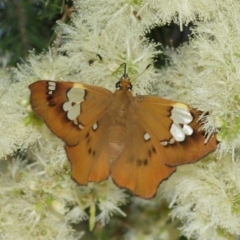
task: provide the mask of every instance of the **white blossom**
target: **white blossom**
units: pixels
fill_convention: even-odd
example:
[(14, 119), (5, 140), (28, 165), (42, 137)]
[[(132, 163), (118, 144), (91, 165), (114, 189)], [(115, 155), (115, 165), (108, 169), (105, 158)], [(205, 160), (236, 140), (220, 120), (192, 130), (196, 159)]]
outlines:
[[(31, 52), (26, 62), (12, 71), (12, 76), (4, 70), (0, 69), (1, 80), (0, 85), (0, 126), (1, 130), (0, 151), (1, 166), (0, 185), (0, 239), (80, 239), (84, 233), (73, 228), (72, 224), (78, 224), (82, 221), (89, 220), (91, 229), (97, 222), (106, 227), (118, 215), (132, 223), (126, 226), (125, 239), (154, 239), (175, 240), (182, 234), (190, 239), (219, 240), (232, 239), (239, 234), (239, 201), (240, 191), (239, 166), (240, 121), (239, 78), (240, 3), (236, 1), (174, 0), (165, 1), (159, 0), (122, 0), (118, 1), (108, 0), (90, 1), (74, 0), (75, 10), (70, 25), (60, 23), (57, 32), (61, 39), (61, 46), (56, 50), (56, 46), (39, 55)], [(152, 200), (141, 200), (127, 195), (126, 191), (115, 186), (110, 179), (98, 184), (90, 183), (86, 186), (80, 186), (71, 180), (71, 167), (66, 155), (63, 142), (55, 136), (51, 132), (44, 124), (37, 124), (37, 118), (30, 106), (28, 85), (38, 80), (60, 80), (89, 83), (104, 87), (114, 91), (116, 83), (123, 73), (122, 63), (126, 63), (129, 76), (132, 81), (134, 93), (151, 95), (156, 94), (188, 104), (203, 111), (206, 115), (202, 117), (203, 127), (209, 134), (217, 130), (217, 137), (221, 142), (216, 153), (197, 163), (179, 167), (173, 175), (161, 185), (159, 194)], [(188, 43), (176, 50), (170, 49), (164, 50), (170, 59), (170, 65), (158, 70), (154, 69), (153, 58), (162, 52), (156, 50), (157, 44), (148, 41), (145, 35), (152, 26), (166, 24), (172, 21), (181, 25), (193, 22), (193, 36)], [(128, 213), (121, 207), (130, 201)], [(171, 210), (167, 210), (166, 204), (161, 200), (165, 197)], [(102, 56), (103, 62), (97, 55)], [(151, 67), (145, 70), (150, 63)], [(171, 223), (170, 216), (174, 218)]]
[(240, 179), (239, 172), (240, 168), (239, 159), (233, 162), (230, 153), (220, 160), (216, 160), (213, 156), (209, 156), (207, 161), (201, 161), (196, 164), (189, 165), (178, 167), (177, 173), (172, 176), (163, 186), (162, 190), (168, 199), (173, 210), (171, 214), (173, 217), (181, 219), (185, 223), (181, 228), (182, 232), (189, 238), (200, 239), (231, 239), (230, 236), (238, 235), (239, 233), (240, 224), (239, 220), (240, 216), (238, 211), (239, 207)]

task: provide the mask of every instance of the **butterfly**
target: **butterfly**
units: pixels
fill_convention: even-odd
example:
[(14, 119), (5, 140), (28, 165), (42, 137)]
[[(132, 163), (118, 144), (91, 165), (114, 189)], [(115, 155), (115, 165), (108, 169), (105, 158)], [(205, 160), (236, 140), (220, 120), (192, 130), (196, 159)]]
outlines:
[(178, 165), (195, 162), (216, 149), (217, 142), (214, 134), (205, 144), (204, 132), (200, 129), (201, 125), (198, 121), (201, 112), (182, 103), (154, 96), (132, 95), (132, 85), (125, 69), (124, 74), (116, 84), (116, 89), (114, 93), (104, 88), (83, 83), (43, 80), (32, 83), (29, 87), (31, 91), (31, 101), (32, 109), (41, 117), (52, 132), (64, 142), (67, 156), (71, 163), (72, 178), (81, 185), (86, 185), (90, 182), (101, 182), (110, 176), (118, 187), (129, 189), (134, 195), (142, 198), (149, 199), (155, 196), (159, 184), (175, 172)]

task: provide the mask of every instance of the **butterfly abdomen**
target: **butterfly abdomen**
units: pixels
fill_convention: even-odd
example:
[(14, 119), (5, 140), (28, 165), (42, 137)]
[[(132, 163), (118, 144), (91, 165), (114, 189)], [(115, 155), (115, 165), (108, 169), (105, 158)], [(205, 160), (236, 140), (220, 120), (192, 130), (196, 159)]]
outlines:
[(109, 115), (108, 142), (108, 149), (109, 159), (110, 163), (111, 163), (119, 157), (119, 156), (124, 150), (126, 146), (126, 142), (128, 141), (128, 134), (126, 124), (127, 120), (130, 116), (129, 115), (129, 108), (131, 104), (131, 101), (133, 97), (131, 93), (125, 90), (118, 90), (120, 91), (116, 91), (113, 95), (113, 101), (111, 105), (109, 107)]

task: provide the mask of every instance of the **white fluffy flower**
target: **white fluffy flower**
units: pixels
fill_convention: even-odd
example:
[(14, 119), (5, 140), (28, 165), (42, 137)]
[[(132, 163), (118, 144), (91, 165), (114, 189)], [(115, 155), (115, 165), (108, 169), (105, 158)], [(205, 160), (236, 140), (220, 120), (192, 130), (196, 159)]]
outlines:
[(211, 240), (216, 239), (231, 239), (226, 236), (233, 236), (239, 234), (240, 223), (239, 221), (240, 215), (238, 210), (239, 208), (240, 184), (240, 177), (239, 173), (240, 169), (239, 157), (233, 162), (229, 153), (222, 159), (217, 161), (213, 155), (209, 156), (208, 161), (201, 161), (196, 164), (189, 165), (178, 167), (177, 171), (164, 185), (162, 190), (170, 202), (170, 207), (174, 208), (171, 214), (172, 216), (180, 219), (185, 223), (181, 228), (184, 235), (190, 238)]
[[(64, 150), (64, 143), (53, 135), (46, 126), (37, 127), (33, 124), (36, 119), (30, 108), (28, 84), (41, 79), (77, 81), (98, 85), (114, 90), (116, 82), (124, 71), (118, 67), (125, 62), (136, 93), (143, 94), (153, 94), (152, 90), (158, 84), (158, 93), (176, 100), (183, 101), (208, 113), (205, 119), (205, 128), (210, 132), (219, 127), (218, 139), (222, 140), (220, 150), (225, 154), (230, 148), (235, 150), (218, 161), (213, 156), (209, 157), (209, 161), (180, 167), (163, 186), (163, 192), (173, 208), (171, 215), (183, 221), (182, 233), (189, 238), (208, 239), (227, 239), (239, 233), (239, 197), (240, 193), (239, 182), (239, 153), (238, 148), (240, 141), (239, 129), (240, 125), (239, 111), (240, 105), (239, 91), (240, 87), (239, 78), (239, 42), (240, 38), (239, 17), (240, 5), (237, 1), (172, 0), (168, 1), (154, 0), (131, 1), (125, 0), (116, 1), (108, 0), (90, 1), (75, 0), (75, 11), (71, 25), (60, 25), (58, 31), (62, 36), (62, 44), (57, 53), (51, 49), (38, 56), (31, 52), (27, 62), (14, 71), (13, 79), (5, 75), (6, 82), (0, 84), (0, 98), (1, 102), (0, 115), (1, 136), (0, 141), (0, 158), (9, 159), (9, 169), (1, 173), (0, 180), (1, 229), (0, 238), (7, 239), (57, 239), (75, 239), (82, 237), (82, 232), (75, 232), (70, 224), (89, 219), (91, 227), (98, 221), (105, 225), (114, 214), (126, 215), (120, 207), (128, 202), (126, 193), (114, 185), (111, 180), (97, 184), (90, 183), (86, 186), (79, 186), (71, 180), (71, 169)], [(144, 35), (151, 25), (167, 23), (172, 20), (181, 24), (195, 21), (194, 38), (177, 52), (171, 50), (167, 51), (171, 57), (171, 66), (157, 72), (153, 66), (139, 76), (158, 53), (155, 44), (147, 42)], [(147, 239), (175, 239), (176, 235), (173, 226), (169, 227), (167, 214), (161, 214), (164, 209), (155, 202), (157, 198), (142, 208), (138, 201), (134, 201), (133, 216), (139, 222), (149, 220), (148, 232), (143, 227), (137, 236)], [(26, 156), (22, 159), (14, 156), (14, 151), (26, 149)], [(135, 239), (137, 229), (133, 228), (126, 233), (126, 238)], [(96, 55), (101, 54), (103, 62)]]

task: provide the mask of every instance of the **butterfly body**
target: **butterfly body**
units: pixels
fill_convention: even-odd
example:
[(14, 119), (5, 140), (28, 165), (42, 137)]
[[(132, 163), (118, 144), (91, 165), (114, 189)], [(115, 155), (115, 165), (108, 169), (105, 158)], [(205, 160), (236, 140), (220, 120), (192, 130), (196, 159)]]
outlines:
[(30, 85), (32, 107), (54, 133), (64, 141), (67, 155), (72, 165), (72, 178), (80, 184), (85, 185), (89, 182), (101, 182), (110, 176), (117, 185), (128, 189), (138, 196), (145, 198), (152, 198), (156, 193), (158, 185), (175, 171), (177, 165), (194, 162), (216, 149), (216, 140), (213, 136), (205, 144), (204, 134), (200, 129), (201, 125), (198, 121), (199, 111), (192, 109), (185, 104), (153, 96), (133, 96), (131, 92), (132, 86), (126, 73), (116, 85), (117, 90), (113, 93), (107, 89), (82, 83), (50, 81), (39, 81)]

